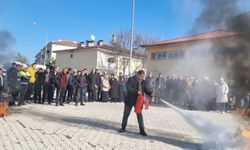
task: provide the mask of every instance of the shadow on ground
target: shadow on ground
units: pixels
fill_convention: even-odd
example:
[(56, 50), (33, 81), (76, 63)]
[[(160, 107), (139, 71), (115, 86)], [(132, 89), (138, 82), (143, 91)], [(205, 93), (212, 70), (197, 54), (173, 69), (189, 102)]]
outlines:
[(129, 128), (127, 132), (123, 133), (118, 133), (118, 131), (120, 127), (120, 123), (118, 122), (114, 122), (105, 120), (89, 118), (79, 117), (71, 117), (57, 114), (41, 112), (33, 110), (25, 109), (26, 110), (22, 111), (23, 115), (28, 115), (37, 117), (47, 121), (54, 122), (62, 123), (66, 125), (79, 125), (79, 126), (83, 125), (95, 128), (97, 130), (106, 130), (106, 131), (111, 133), (112, 134), (117, 134), (121, 136), (125, 136), (131, 138), (139, 139), (148, 140), (151, 142), (158, 141), (184, 149), (193, 149), (197, 150), (201, 149), (201, 145), (202, 144), (193, 142), (192, 138), (182, 134), (173, 133), (160, 130), (152, 129), (147, 129), (147, 130), (150, 135), (146, 137), (140, 136), (138, 132), (137, 134), (138, 128), (137, 126), (129, 126)]

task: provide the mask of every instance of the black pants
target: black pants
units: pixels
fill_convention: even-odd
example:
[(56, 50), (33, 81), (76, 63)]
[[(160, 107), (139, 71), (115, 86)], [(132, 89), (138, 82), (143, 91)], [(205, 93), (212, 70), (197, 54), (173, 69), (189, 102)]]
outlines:
[(10, 86), (9, 84), (10, 89), (9, 87), (9, 93), (11, 94), (11, 98), (9, 100), (9, 105), (15, 105), (15, 101), (19, 100), (18, 99), (18, 96), (20, 91), (18, 90), (20, 89), (14, 86)]
[(108, 102), (109, 98), (109, 94), (108, 96), (109, 92), (107, 91), (102, 91), (102, 97), (101, 95), (102, 101), (103, 102)]
[(30, 100), (31, 98), (32, 93), (33, 95), (34, 87), (34, 83), (29, 83), (28, 86), (27, 91), (25, 96), (25, 100)]
[(48, 84), (44, 84), (43, 87), (43, 94), (42, 103), (44, 103), (46, 99), (47, 101), (49, 99), (49, 95), (50, 87), (49, 89), (50, 85)]
[(75, 87), (74, 89), (73, 96), (74, 94), (74, 98), (73, 98), (75, 102), (79, 97), (78, 96), (79, 87)]
[(226, 103), (217, 103), (217, 110), (221, 111), (221, 112), (225, 111), (224, 112), (228, 111), (226, 109)]
[(33, 97), (34, 103), (41, 103), (41, 93), (42, 85), (40, 84), (36, 85), (35, 84), (34, 92), (34, 96)]
[(29, 84), (21, 84), (20, 87), (20, 95), (18, 101), (18, 105), (21, 106), (19, 105), (24, 105), (26, 103), (25, 100), (25, 96), (27, 91), (28, 85)]
[(96, 100), (97, 100), (97, 96), (96, 89), (92, 90), (90, 90), (88, 91), (89, 97), (89, 101), (93, 101), (92, 102)]
[(63, 99), (65, 95), (66, 89), (67, 88), (60, 88), (59, 90), (59, 94), (57, 99), (56, 100), (56, 106), (58, 106), (58, 102), (61, 104), (59, 105), (63, 105)]
[(65, 99), (67, 99), (67, 103), (68, 102), (72, 101), (73, 91), (74, 93), (73, 89), (74, 91), (73, 85), (68, 85), (67, 88), (67, 98), (65, 94)]
[[(124, 108), (124, 112), (122, 122), (122, 128), (125, 129), (127, 125), (128, 120), (131, 110), (133, 106), (128, 106), (130, 105), (125, 104)], [(138, 113), (140, 114), (137, 114), (137, 118), (139, 126), (140, 131), (141, 130), (144, 130), (144, 123), (142, 113)]]

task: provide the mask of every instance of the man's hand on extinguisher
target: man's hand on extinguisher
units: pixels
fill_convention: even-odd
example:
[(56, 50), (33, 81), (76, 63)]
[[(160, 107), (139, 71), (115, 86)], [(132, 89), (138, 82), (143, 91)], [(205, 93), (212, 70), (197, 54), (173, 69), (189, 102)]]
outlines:
[(138, 95), (142, 95), (142, 92), (140, 91), (138, 91)]

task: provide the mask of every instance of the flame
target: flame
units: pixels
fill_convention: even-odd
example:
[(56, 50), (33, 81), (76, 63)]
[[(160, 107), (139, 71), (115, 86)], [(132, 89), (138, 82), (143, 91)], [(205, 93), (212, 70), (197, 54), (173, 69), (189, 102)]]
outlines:
[(241, 135), (246, 138), (248, 138), (250, 141), (250, 131), (246, 130), (242, 131)]

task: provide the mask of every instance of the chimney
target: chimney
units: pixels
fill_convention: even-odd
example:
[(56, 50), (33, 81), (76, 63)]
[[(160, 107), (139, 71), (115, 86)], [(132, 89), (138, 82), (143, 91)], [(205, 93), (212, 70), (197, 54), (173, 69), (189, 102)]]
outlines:
[(85, 43), (83, 42), (79, 42), (77, 46), (79, 48), (85, 47)]
[(87, 40), (86, 43), (86, 47), (93, 47), (94, 45), (94, 41), (92, 40)]
[(98, 40), (97, 45), (98, 46), (102, 46), (103, 44), (103, 40)]

